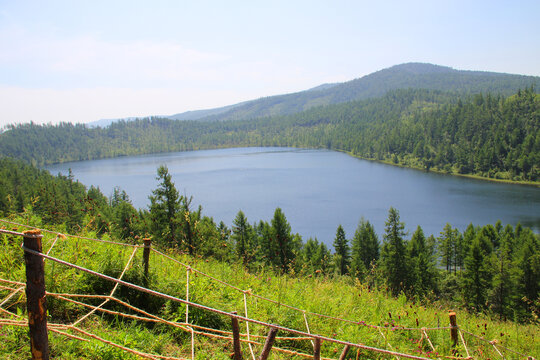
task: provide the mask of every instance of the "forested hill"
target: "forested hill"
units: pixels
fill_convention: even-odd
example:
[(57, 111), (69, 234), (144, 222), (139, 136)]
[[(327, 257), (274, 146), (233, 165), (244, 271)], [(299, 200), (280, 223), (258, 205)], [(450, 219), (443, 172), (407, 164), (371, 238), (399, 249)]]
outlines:
[(508, 97), (489, 95), (476, 95), (465, 101), (454, 94), (425, 90), (395, 90), (379, 98), (314, 108), (298, 114), (240, 121), (205, 122), (195, 121), (178, 121), (156, 118), (141, 119), (133, 122), (118, 122), (106, 128), (88, 128), (83, 125), (64, 124), (43, 126), (32, 124), (13, 126), (0, 136), (0, 156), (18, 158), (37, 165), (59, 162), (83, 160), (138, 154), (242, 146), (283, 146), (323, 148), (345, 151), (363, 158), (387, 161), (406, 166), (517, 181), (540, 182), (540, 96), (530, 88)]
[(263, 98), (220, 108), (188, 112), (170, 116), (171, 119), (182, 120), (236, 120), (293, 114), (304, 111), (313, 107), (366, 99), (382, 96), (391, 90), (402, 89), (425, 89), (455, 92), (461, 94), (489, 93), (508, 96), (522, 89), (535, 85), (540, 85), (540, 77), (506, 74), (489, 72), (456, 70), (448, 67), (421, 63), (409, 63), (394, 66), (345, 83), (322, 85), (316, 88), (296, 93)]

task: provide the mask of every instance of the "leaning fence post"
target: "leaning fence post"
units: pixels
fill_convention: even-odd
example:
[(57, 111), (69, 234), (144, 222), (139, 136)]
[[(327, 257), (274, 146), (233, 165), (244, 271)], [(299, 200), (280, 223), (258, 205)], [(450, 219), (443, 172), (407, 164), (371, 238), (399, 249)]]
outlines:
[(272, 347), (278, 330), (275, 328), (271, 327), (270, 329), (265, 343), (260, 356), (257, 360), (266, 360), (268, 357), (270, 353)]
[[(41, 256), (25, 251), (24, 256), (26, 268), (26, 292), (31, 351), (33, 360), (49, 360), (49, 350), (47, 326), (47, 311), (45, 287), (44, 272), (44, 262)], [(23, 238), (24, 238), (23, 244), (25, 248), (42, 253), (42, 236), (40, 230), (30, 230), (24, 232)]]
[[(240, 343), (239, 326), (238, 320), (236, 317), (232, 316), (231, 318), (232, 322), (233, 341), (234, 353), (234, 360), (241, 360), (243, 359), (241, 351)], [(237, 315), (237, 314), (236, 310), (232, 312), (233, 315)]]
[(350, 350), (350, 346), (349, 345), (345, 345), (345, 346), (339, 358), (339, 360), (345, 360), (349, 350)]
[(451, 346), (456, 347), (458, 340), (458, 330), (456, 317), (456, 313), (452, 311), (448, 313), (450, 314), (449, 315), (451, 328), (450, 333), (451, 331), (451, 337), (453, 344), (454, 345)]
[(149, 260), (152, 240), (149, 238), (144, 238), (143, 241), (144, 245), (143, 256), (144, 276), (144, 281), (146, 287), (148, 285), (149, 267)]

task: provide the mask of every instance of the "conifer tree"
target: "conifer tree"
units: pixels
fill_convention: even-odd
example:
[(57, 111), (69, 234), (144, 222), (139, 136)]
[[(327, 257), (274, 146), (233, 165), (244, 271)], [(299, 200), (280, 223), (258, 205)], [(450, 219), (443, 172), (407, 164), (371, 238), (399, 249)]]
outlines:
[(512, 237), (509, 233), (505, 233), (502, 238), (499, 250), (498, 248), (497, 260), (493, 270), (494, 270), (493, 280), (490, 299), (496, 313), (498, 313), (501, 319), (505, 319), (512, 314), (512, 299), (515, 292), (514, 280), (512, 276)]
[(397, 295), (400, 291), (405, 290), (408, 284), (409, 274), (409, 270), (407, 262), (406, 244), (404, 238), (404, 224), (400, 221), (399, 212), (392, 207), (389, 210), (388, 219), (385, 224), (385, 228), (384, 241), (381, 253), (381, 265), (383, 273), (393, 294)]
[(371, 267), (372, 263), (376, 262), (379, 258), (379, 241), (372, 224), (362, 218), (355, 232), (352, 242), (351, 265), (354, 272), (361, 275)]
[(340, 275), (345, 275), (348, 271), (348, 267), (350, 260), (350, 256), (348, 242), (346, 238), (345, 233), (343, 227), (339, 225), (336, 232), (336, 236), (333, 243), (336, 255), (336, 264), (338, 271)]
[(235, 244), (236, 251), (237, 255), (242, 261), (244, 265), (247, 265), (250, 256), (252, 244), (252, 230), (251, 226), (248, 222), (243, 212), (240, 210), (235, 218), (233, 222), (232, 235), (231, 237)]
[(288, 271), (294, 256), (291, 232), (291, 228), (281, 208), (276, 208), (273, 218), (271, 222), (272, 226), (272, 235), (278, 252), (277, 263), (276, 263), (284, 272)]
[[(531, 314), (534, 310), (535, 306), (534, 302), (539, 300), (540, 294), (540, 239), (527, 228), (520, 228), (519, 235), (516, 241), (521, 245), (515, 256), (514, 267), (515, 274), (514, 275), (517, 294), (517, 311), (521, 318)], [(540, 315), (538, 309), (536, 309), (536, 316)]]
[(152, 231), (155, 237), (169, 246), (176, 246), (180, 245), (178, 235), (178, 221), (177, 217), (182, 199), (179, 194), (165, 165), (161, 165), (158, 169), (156, 179), (160, 181), (157, 189), (153, 190), (150, 199), (151, 203), (150, 208), (150, 213), (152, 221)]
[(411, 283), (415, 294), (424, 295), (431, 290), (435, 290), (436, 286), (436, 265), (434, 257), (434, 248), (428, 244), (424, 235), (422, 228), (418, 226), (411, 239), (408, 245), (408, 249), (411, 275)]
[(462, 285), (463, 296), (468, 306), (477, 310), (485, 308), (492, 277), (492, 261), (491, 257), (492, 249), (492, 244), (489, 238), (480, 231), (472, 242), (470, 250), (465, 260), (465, 270), (463, 274)]

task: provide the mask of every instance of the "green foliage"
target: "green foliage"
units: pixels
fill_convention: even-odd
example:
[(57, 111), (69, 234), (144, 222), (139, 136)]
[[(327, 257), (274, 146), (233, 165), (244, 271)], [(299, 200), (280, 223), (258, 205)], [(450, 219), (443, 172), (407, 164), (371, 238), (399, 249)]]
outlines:
[(180, 241), (178, 233), (178, 215), (180, 210), (182, 198), (177, 191), (166, 166), (162, 165), (157, 169), (157, 180), (160, 181), (158, 188), (153, 191), (153, 195), (149, 197), (151, 202), (150, 211), (153, 228), (153, 233), (155, 237), (166, 244), (171, 247), (180, 245)]
[(408, 258), (410, 262), (409, 267), (411, 273), (410, 275), (412, 287), (412, 291), (421, 297), (425, 296), (431, 291), (436, 291), (438, 279), (437, 280), (436, 262), (434, 245), (434, 239), (429, 241), (425, 238), (422, 228), (418, 226), (411, 239), (408, 245)]
[(352, 240), (352, 274), (363, 277), (371, 267), (379, 258), (379, 241), (372, 224), (368, 221), (362, 218), (355, 232), (355, 234)]
[(400, 222), (399, 212), (392, 207), (389, 210), (388, 219), (385, 224), (385, 231), (383, 244), (381, 254), (381, 263), (382, 269), (392, 293), (396, 295), (407, 288), (409, 284), (410, 274), (410, 269), (406, 249), (407, 244), (404, 239), (404, 223)]
[(339, 225), (336, 232), (336, 236), (334, 242), (335, 256), (336, 260), (336, 264), (339, 275), (344, 275), (348, 273), (348, 268), (350, 261), (350, 251), (343, 227)]
[[(535, 322), (539, 315), (540, 292), (540, 241), (538, 235), (518, 224), (514, 227), (499, 223), (475, 228), (471, 223), (463, 233), (447, 224), (438, 238), (426, 237), (418, 227), (411, 239), (407, 239), (397, 210), (390, 208), (382, 249), (370, 221), (361, 220), (349, 249), (343, 228), (337, 230), (334, 256), (325, 244), (315, 239), (304, 240), (292, 231), (283, 211), (278, 208), (270, 222), (261, 220), (253, 225), (249, 224), (245, 215), (240, 211), (232, 225), (232, 233), (224, 223), (216, 224), (213, 219), (203, 215), (200, 206), (195, 212), (191, 208), (192, 199), (174, 192), (174, 182), (164, 167), (160, 172), (161, 182), (155, 192), (155, 206), (149, 211), (135, 211), (127, 194), (117, 188), (109, 200), (95, 187), (87, 190), (70, 176), (54, 176), (18, 161), (3, 158), (0, 180), (10, 192), (4, 199), (3, 215), (18, 217), (18, 222), (39, 226), (55, 226), (60, 232), (85, 231), (92, 237), (107, 239), (114, 238), (127, 243), (140, 243), (140, 238), (152, 233), (158, 246), (192, 253), (195, 258), (215, 259), (231, 264), (237, 263), (252, 273), (265, 271), (323, 278), (350, 273), (349, 281), (358, 278), (369, 287), (388, 286), (394, 295), (403, 294), (417, 298), (444, 299), (455, 306), (463, 305), (470, 309), (497, 314), (500, 318)], [(48, 277), (51, 290), (57, 290), (61, 284), (69, 284), (65, 291), (80, 289), (98, 292), (112, 291), (110, 284), (53, 264)], [(97, 261), (99, 271), (114, 276), (119, 276), (129, 253), (99, 252), (97, 247), (76, 243), (73, 251), (83, 266)], [(16, 279), (24, 273), (22, 253), (8, 241), (9, 237), (2, 237), (6, 257), (2, 266), (11, 268), (7, 278)], [(162, 241), (169, 230), (166, 196), (156, 197), (167, 186), (175, 199), (171, 218), (177, 243)], [(160, 309), (164, 304), (154, 302), (120, 287), (118, 292), (122, 297), (149, 309)], [(51, 299), (55, 304), (55, 315), (68, 320), (77, 316), (82, 309)], [(57, 189), (58, 198), (54, 199), (55, 209), (80, 209), (62, 214), (51, 214), (53, 207), (38, 195), (42, 188)], [(136, 283), (144, 283), (140, 261), (129, 268), (124, 277)], [(152, 220), (163, 221), (159, 234), (155, 233), (156, 225)], [(180, 291), (166, 284), (162, 290)], [(441, 261), (443, 269), (437, 268), (436, 261)]]
[(105, 128), (88, 128), (83, 125), (62, 124), (41, 126), (33, 124), (12, 126), (0, 135), (0, 156), (11, 156), (39, 165), (57, 162), (95, 159), (123, 155), (243, 146), (285, 146), (334, 149), (348, 152), (355, 156), (417, 168), (456, 174), (464, 174), (501, 180), (537, 182), (540, 178), (540, 98), (531, 87), (507, 98), (490, 94), (467, 95), (420, 89), (393, 90), (378, 98), (332, 105), (314, 107), (302, 112), (285, 116), (273, 116), (246, 120), (210, 121), (178, 121), (156, 118), (139, 119), (131, 122), (120, 121)]

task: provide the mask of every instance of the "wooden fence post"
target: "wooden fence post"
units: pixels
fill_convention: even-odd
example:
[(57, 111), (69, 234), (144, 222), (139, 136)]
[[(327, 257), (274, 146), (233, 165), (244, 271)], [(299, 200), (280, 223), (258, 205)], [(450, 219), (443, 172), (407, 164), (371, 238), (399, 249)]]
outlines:
[(270, 328), (266, 341), (263, 348), (260, 356), (257, 360), (266, 360), (268, 357), (270, 353), (272, 347), (278, 330), (274, 328)]
[(144, 238), (143, 241), (144, 245), (143, 256), (144, 276), (144, 282), (145, 288), (148, 284), (149, 270), (149, 260), (152, 240), (149, 238)]
[(453, 344), (454, 345), (451, 346), (456, 347), (458, 340), (458, 330), (457, 326), (456, 313), (452, 311), (450, 312), (449, 313), (450, 323), (451, 327), (452, 327), (450, 331), (451, 333), (451, 337)]
[[(31, 351), (33, 360), (49, 360), (49, 350), (47, 326), (47, 310), (44, 275), (44, 262), (42, 257), (25, 251), (24, 256), (26, 268), (26, 286), (27, 306), (29, 327)], [(40, 230), (30, 230), (23, 233), (24, 243), (24, 247), (42, 253), (42, 236)]]
[[(238, 319), (235, 317), (231, 317), (232, 323), (233, 340), (234, 356), (234, 360), (242, 360), (243, 358), (242, 356), (240, 343), (239, 326)], [(238, 313), (235, 311), (231, 313), (235, 315)]]
[(321, 341), (319, 338), (315, 338), (314, 340), (313, 349), (314, 353), (313, 358), (315, 360), (320, 360), (321, 352)]
[(345, 360), (349, 350), (350, 350), (350, 346), (349, 345), (345, 345), (345, 346), (339, 358), (339, 360)]

